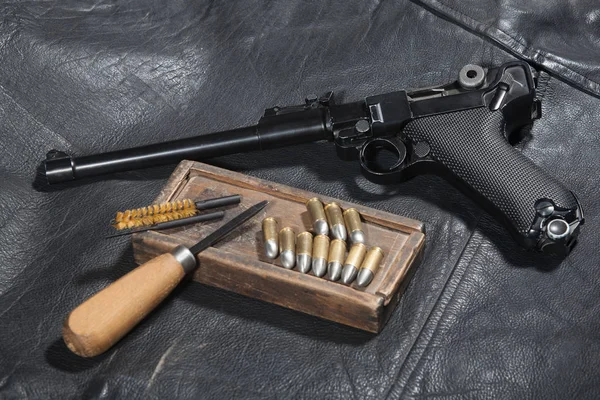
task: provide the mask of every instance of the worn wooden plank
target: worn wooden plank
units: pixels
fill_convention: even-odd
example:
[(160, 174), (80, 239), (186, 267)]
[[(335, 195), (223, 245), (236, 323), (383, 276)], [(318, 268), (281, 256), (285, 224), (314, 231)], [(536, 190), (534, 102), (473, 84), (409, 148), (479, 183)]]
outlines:
[[(200, 266), (193, 277), (196, 281), (231, 291), (372, 332), (380, 332), (396, 304), (409, 273), (416, 265), (424, 243), (423, 226), (421, 222), (267, 181), (200, 163), (184, 161), (178, 167), (158, 197), (156, 203), (186, 198), (196, 200), (241, 193), (242, 201), (238, 209), (227, 212), (225, 220), (158, 232), (146, 232), (133, 235), (134, 253), (139, 264), (180, 244), (191, 245), (246, 208), (262, 200), (269, 200), (270, 204), (256, 217), (215, 246), (198, 255)], [(265, 216), (278, 218), (279, 227), (290, 226), (298, 233), (311, 227), (305, 201), (312, 197), (318, 197), (325, 202), (337, 201), (343, 208), (355, 207), (364, 219), (363, 228), (367, 237), (367, 244), (380, 246), (386, 254), (379, 271), (368, 288), (359, 288), (355, 284), (348, 286), (294, 270), (286, 270), (280, 266), (279, 260), (269, 260), (264, 255), (260, 223)]]

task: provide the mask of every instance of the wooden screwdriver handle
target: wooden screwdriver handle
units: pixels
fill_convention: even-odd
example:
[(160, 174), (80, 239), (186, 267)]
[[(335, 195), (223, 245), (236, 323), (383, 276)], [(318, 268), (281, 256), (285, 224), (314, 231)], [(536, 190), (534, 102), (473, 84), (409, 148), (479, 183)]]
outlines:
[[(167, 253), (159, 256), (138, 267), (96, 294), (74, 309), (66, 318), (63, 328), (63, 339), (70, 350), (83, 357), (92, 357), (103, 353), (117, 342), (133, 328), (167, 296), (179, 283), (186, 274), (195, 267), (195, 258), (187, 248), (180, 246), (172, 253)], [(178, 249), (183, 251), (175, 253)]]

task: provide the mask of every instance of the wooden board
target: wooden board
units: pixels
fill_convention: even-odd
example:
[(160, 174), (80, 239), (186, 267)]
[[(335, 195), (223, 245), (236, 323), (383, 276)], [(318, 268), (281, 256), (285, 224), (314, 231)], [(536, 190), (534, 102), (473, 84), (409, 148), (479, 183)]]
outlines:
[[(201, 283), (231, 291), (371, 332), (380, 332), (398, 301), (413, 270), (419, 262), (424, 242), (424, 228), (421, 222), (385, 212), (248, 176), (197, 162), (182, 161), (154, 203), (158, 203), (187, 198), (198, 200), (234, 194), (242, 194), (241, 206), (228, 211), (224, 220), (161, 231), (152, 231), (134, 234), (132, 238), (136, 262), (140, 264), (181, 244), (190, 246), (244, 209), (262, 200), (270, 200), (269, 205), (258, 215), (218, 244), (198, 255), (199, 266), (193, 279)], [(270, 260), (264, 256), (261, 221), (268, 216), (277, 218), (281, 227), (290, 226), (297, 232), (310, 229), (311, 225), (305, 203), (311, 197), (318, 197), (325, 203), (336, 201), (344, 209), (354, 207), (361, 213), (368, 246), (377, 245), (384, 250), (385, 256), (378, 272), (369, 286), (360, 289), (356, 284), (347, 285), (282, 267), (278, 260)]]

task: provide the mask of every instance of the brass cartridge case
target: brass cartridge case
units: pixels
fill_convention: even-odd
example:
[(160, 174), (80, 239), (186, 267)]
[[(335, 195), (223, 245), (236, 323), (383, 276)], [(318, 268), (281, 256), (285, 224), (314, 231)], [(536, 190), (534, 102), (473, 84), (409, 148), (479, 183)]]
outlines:
[(325, 212), (322, 203), (318, 198), (315, 197), (308, 200), (306, 204), (311, 220), (314, 232), (317, 235), (329, 235), (329, 230)]
[(311, 268), (312, 254), (313, 236), (310, 232), (301, 232), (296, 239), (296, 264), (300, 272), (304, 273), (308, 273)]
[(266, 256), (271, 259), (275, 259), (279, 253), (279, 243), (278, 224), (276, 220), (271, 217), (266, 217), (262, 222), (262, 228), (265, 251)]
[(367, 269), (374, 273), (376, 273), (384, 256), (384, 252), (380, 247), (374, 246), (369, 249), (361, 265), (361, 269)]
[(351, 208), (344, 211), (343, 215), (348, 235), (352, 244), (359, 243), (365, 243), (365, 237), (363, 229), (360, 215), (356, 209)]
[(360, 270), (358, 274), (357, 281), (358, 286), (364, 287), (370, 284), (378, 270), (383, 259), (384, 255), (383, 250), (379, 247), (371, 247), (368, 251), (361, 265)]
[(295, 243), (295, 234), (292, 228), (288, 227), (284, 227), (279, 233), (279, 241), (280, 257), (283, 268), (284, 267), (287, 269), (292, 269), (295, 265), (296, 256), (295, 251), (296, 246)]
[(326, 205), (324, 209), (332, 236), (336, 239), (346, 240), (347, 236), (346, 229), (341, 207), (337, 203), (333, 202)]
[(312, 264), (312, 268), (313, 272), (316, 276), (321, 277), (326, 273), (327, 269), (327, 259), (329, 251), (330, 241), (329, 237), (325, 235), (316, 235), (313, 241)]
[(345, 258), (346, 248), (346, 243), (342, 240), (338, 239), (334, 239), (330, 244), (328, 258), (328, 262), (336, 262), (340, 264), (343, 264)]
[(345, 241), (339, 239), (335, 239), (331, 241), (329, 248), (328, 261), (327, 267), (329, 280), (336, 281), (340, 279), (342, 273), (343, 265), (346, 253), (346, 245)]
[(344, 264), (342, 275), (342, 281), (346, 284), (350, 284), (357, 277), (358, 269), (362, 263), (366, 253), (366, 246), (361, 243), (356, 243), (351, 247), (348, 255)]

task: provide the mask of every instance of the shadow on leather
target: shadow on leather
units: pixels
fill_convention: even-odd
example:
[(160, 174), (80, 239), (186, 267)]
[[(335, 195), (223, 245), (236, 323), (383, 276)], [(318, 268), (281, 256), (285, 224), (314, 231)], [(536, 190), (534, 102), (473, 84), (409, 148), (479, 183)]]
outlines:
[[(191, 303), (193, 307), (213, 309), (220, 313), (239, 318), (255, 321), (281, 329), (293, 334), (306, 336), (318, 340), (340, 344), (363, 345), (375, 337), (373, 334), (291, 310), (279, 306), (240, 295), (220, 289), (193, 282), (189, 274), (184, 280), (163, 302), (140, 323), (141, 325), (162, 323), (160, 319), (161, 311), (175, 296)], [(134, 261), (133, 250), (130, 245), (122, 254), (114, 267), (95, 268), (79, 275), (75, 282), (78, 286), (89, 285), (97, 285), (99, 281), (111, 283), (137, 267)], [(63, 369), (69, 363), (70, 372), (81, 371), (94, 366), (102, 361), (103, 355), (90, 359), (84, 359), (73, 354), (67, 349), (60, 338), (46, 351), (46, 357), (51, 365)], [(137, 328), (127, 335), (131, 338), (136, 336)], [(80, 361), (73, 363), (73, 358)]]
[(58, 338), (45, 350), (45, 359), (53, 367), (65, 372), (76, 373), (84, 371), (97, 366), (103, 362), (110, 354), (110, 352), (91, 358), (85, 358), (78, 356), (70, 351), (67, 347), (62, 338)]
[(209, 308), (234, 317), (259, 322), (296, 335), (306, 336), (312, 339), (339, 344), (347, 344), (357, 346), (363, 345), (377, 336), (374, 334), (285, 308), (280, 306), (216, 288), (196, 283), (189, 280), (178, 287), (175, 295), (186, 301), (193, 303), (195, 307)]
[(111, 283), (136, 268), (137, 266), (134, 261), (133, 250), (132, 246), (127, 246), (125, 250), (114, 265), (106, 266), (96, 265), (92, 269), (86, 268), (85, 272), (80, 273), (75, 279), (75, 284), (79, 286), (91, 285), (96, 285), (98, 281), (105, 281)]

